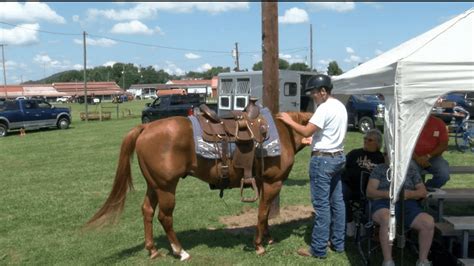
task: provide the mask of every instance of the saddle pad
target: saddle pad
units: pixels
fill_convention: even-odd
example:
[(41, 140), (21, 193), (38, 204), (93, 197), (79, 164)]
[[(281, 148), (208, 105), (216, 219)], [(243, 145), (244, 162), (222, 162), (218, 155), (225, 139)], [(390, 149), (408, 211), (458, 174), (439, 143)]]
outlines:
[[(204, 158), (209, 159), (221, 159), (218, 150), (222, 151), (222, 143), (213, 143), (204, 141), (202, 137), (203, 132), (200, 124), (197, 117), (193, 115), (188, 117), (192, 123), (194, 140), (195, 144), (195, 150), (196, 154)], [(268, 139), (263, 142), (262, 149), (258, 148), (256, 152), (256, 157), (272, 157), (280, 155), (280, 145), (278, 133), (271, 113), (268, 108), (262, 108), (260, 113), (263, 115), (267, 122), (269, 127), (268, 130)], [(234, 151), (236, 147), (235, 143), (230, 143), (228, 151), (228, 158), (230, 158)]]

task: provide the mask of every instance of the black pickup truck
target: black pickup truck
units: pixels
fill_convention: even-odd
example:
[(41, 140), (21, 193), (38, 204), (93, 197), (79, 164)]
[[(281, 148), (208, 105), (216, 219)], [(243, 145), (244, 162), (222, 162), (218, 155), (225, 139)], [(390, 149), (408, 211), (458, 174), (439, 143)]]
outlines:
[[(152, 121), (168, 117), (175, 116), (188, 116), (194, 114), (194, 109), (198, 107), (202, 104), (207, 102), (206, 101), (204, 96), (199, 94), (172, 94), (160, 96), (151, 103), (147, 103), (145, 108), (142, 112), (142, 123), (148, 123)], [(208, 104), (209, 108), (216, 110), (218, 104)]]

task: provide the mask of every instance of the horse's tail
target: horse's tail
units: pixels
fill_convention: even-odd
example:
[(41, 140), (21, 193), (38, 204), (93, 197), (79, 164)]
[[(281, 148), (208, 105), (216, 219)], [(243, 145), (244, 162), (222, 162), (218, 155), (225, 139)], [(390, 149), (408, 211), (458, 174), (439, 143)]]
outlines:
[(86, 227), (100, 227), (106, 224), (117, 221), (119, 216), (123, 210), (128, 190), (133, 189), (133, 186), (131, 172), (131, 158), (135, 149), (136, 140), (144, 129), (146, 125), (140, 125), (131, 130), (126, 136), (122, 142), (116, 174), (112, 190), (104, 204), (86, 224)]

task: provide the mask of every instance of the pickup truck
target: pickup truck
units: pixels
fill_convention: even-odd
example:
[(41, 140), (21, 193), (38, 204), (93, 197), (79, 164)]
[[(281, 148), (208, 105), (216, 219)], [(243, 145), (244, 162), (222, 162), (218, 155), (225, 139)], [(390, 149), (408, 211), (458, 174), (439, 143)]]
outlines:
[(384, 108), (385, 110), (384, 102), (380, 95), (365, 94), (361, 95), (352, 95), (347, 102), (346, 107), (348, 114), (348, 125), (358, 129), (361, 133), (365, 133), (370, 130), (374, 128), (383, 126), (384, 116)]
[[(157, 98), (151, 103), (147, 103), (145, 108), (142, 112), (142, 123), (148, 123), (155, 120), (173, 116), (188, 116), (194, 114), (194, 109), (205, 103), (205, 99), (201, 94), (176, 94), (162, 95)], [(217, 108), (217, 104), (212, 105), (208, 104), (210, 108), (216, 110)]]
[(47, 101), (36, 99), (21, 99), (19, 100), (4, 100), (0, 101), (0, 137), (5, 137), (8, 131), (22, 128), (26, 130), (53, 127), (57, 127), (60, 129), (68, 129), (71, 122), (71, 116), (69, 108), (60, 108), (50, 105)]

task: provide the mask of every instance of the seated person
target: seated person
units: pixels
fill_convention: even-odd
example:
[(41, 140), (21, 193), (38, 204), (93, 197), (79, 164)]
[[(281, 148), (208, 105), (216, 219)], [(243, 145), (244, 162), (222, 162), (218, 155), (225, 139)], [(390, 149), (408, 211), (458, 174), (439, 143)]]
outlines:
[[(432, 242), (434, 231), (434, 220), (432, 216), (422, 211), (422, 206), (418, 200), (427, 197), (427, 192), (420, 175), (413, 163), (409, 166), (404, 186), (405, 192), (404, 196), (405, 200), (405, 222), (404, 226), (412, 228), (418, 231), (419, 257), (416, 265), (431, 265), (427, 258)], [(387, 178), (388, 160), (386, 155), (386, 163), (378, 165), (371, 173), (367, 187), (367, 195), (372, 201), (372, 215), (373, 221), (380, 225), (379, 238), (382, 250), (384, 261), (382, 265), (388, 266), (395, 265), (392, 256), (392, 247), (389, 242), (389, 237), (388, 233), (389, 229), (389, 190), (390, 184)], [(396, 203), (396, 215), (399, 216), (400, 201)]]
[(424, 169), (434, 176), (426, 182), (426, 187), (431, 188), (440, 188), (450, 179), (449, 172), (449, 163), (442, 157), (442, 153), (447, 150), (449, 139), (448, 132), (445, 123), (441, 119), (434, 116), (435, 115), (430, 115), (417, 141), (413, 155), (413, 160), (420, 173)]
[[(375, 166), (384, 162), (384, 156), (380, 151), (382, 144), (382, 135), (380, 131), (376, 129), (371, 129), (364, 136), (364, 141), (363, 148), (355, 149), (349, 152), (346, 157), (346, 163), (345, 168), (342, 174), (342, 187), (346, 210), (346, 235), (351, 237), (354, 235), (355, 229), (350, 201), (353, 200), (360, 200), (361, 192), (360, 182), (361, 172), (363, 171), (371, 173)], [(365, 186), (363, 189), (365, 192)]]

